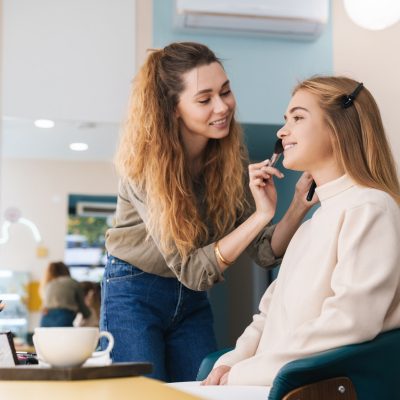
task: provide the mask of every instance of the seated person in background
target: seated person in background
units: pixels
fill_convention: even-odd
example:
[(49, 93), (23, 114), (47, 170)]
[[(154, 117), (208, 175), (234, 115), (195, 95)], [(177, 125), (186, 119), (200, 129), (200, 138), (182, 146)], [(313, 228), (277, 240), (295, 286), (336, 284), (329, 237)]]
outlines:
[(89, 317), (85, 318), (81, 312), (78, 313), (73, 323), (74, 326), (83, 327), (99, 327), (100, 306), (101, 302), (101, 297), (100, 293), (101, 291), (100, 284), (97, 282), (85, 281), (79, 282), (84, 295), (84, 301), (88, 308), (90, 309), (91, 313)]
[[(297, 231), (284, 256), (278, 277), (269, 287), (260, 302), (260, 311), (237, 341), (235, 349), (221, 357), (203, 384), (254, 385), (271, 385), (279, 369), (290, 361), (344, 345), (371, 340), (380, 333), (400, 327), (400, 190), (394, 160), (385, 135), (379, 110), (370, 92), (360, 83), (344, 77), (315, 77), (301, 83), (295, 88), (285, 116), (285, 125), (278, 133), (284, 145), (284, 167), (296, 170), (310, 171), (316, 183), (321, 206)], [(266, 178), (260, 168), (258, 172), (260, 188)]]
[(43, 304), (43, 314), (41, 319), (40, 326), (45, 327), (60, 327), (73, 326), (73, 322), (78, 312), (82, 313), (84, 318), (88, 318), (91, 313), (90, 309), (86, 306), (84, 299), (83, 292), (78, 282), (71, 278), (68, 267), (62, 262), (51, 262), (46, 269), (45, 274), (41, 283), (41, 292)]

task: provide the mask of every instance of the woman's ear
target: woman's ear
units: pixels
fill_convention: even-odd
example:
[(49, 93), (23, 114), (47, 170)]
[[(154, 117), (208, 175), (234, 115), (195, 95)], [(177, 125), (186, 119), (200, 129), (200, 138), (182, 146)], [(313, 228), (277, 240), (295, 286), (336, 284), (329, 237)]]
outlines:
[(180, 118), (180, 114), (178, 109), (176, 106), (174, 113), (174, 114), (177, 120), (178, 119)]

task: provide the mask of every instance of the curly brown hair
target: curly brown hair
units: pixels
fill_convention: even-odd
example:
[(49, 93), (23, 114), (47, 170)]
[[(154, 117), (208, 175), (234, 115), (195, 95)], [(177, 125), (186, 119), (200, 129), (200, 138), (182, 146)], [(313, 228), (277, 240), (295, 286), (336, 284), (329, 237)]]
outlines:
[[(150, 234), (156, 234), (160, 239), (162, 249), (166, 252), (171, 252), (176, 248), (183, 258), (188, 256), (190, 252), (209, 239), (208, 229), (199, 212), (193, 188), (193, 182), (186, 160), (175, 111), (180, 95), (185, 87), (183, 75), (197, 67), (220, 61), (208, 47), (198, 43), (185, 42), (171, 44), (160, 50), (152, 50), (136, 77), (132, 90), (130, 107), (127, 119), (116, 156), (116, 165), (120, 175), (144, 193), (149, 212), (149, 222), (147, 228)], [(207, 219), (212, 224), (215, 237), (225, 234), (233, 228), (238, 216), (242, 214), (245, 206), (244, 193), (245, 166), (247, 162), (247, 152), (244, 145), (241, 126), (232, 118), (229, 135), (219, 140), (210, 139), (207, 145), (203, 170)]]

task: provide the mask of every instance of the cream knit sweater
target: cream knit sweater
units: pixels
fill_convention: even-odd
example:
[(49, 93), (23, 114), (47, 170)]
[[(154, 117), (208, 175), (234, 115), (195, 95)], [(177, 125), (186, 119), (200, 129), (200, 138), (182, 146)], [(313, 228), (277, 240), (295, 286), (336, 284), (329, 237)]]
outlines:
[(270, 385), (278, 371), (287, 362), (343, 345), (370, 340), (381, 332), (400, 327), (400, 208), (391, 197), (384, 192), (359, 186), (345, 175), (316, 189), (322, 206), (299, 228), (286, 251), (277, 280), (270, 285), (260, 302), (260, 313), (253, 317), (253, 321), (238, 340), (234, 350), (222, 356), (215, 364), (232, 366), (227, 383), (234, 385)]

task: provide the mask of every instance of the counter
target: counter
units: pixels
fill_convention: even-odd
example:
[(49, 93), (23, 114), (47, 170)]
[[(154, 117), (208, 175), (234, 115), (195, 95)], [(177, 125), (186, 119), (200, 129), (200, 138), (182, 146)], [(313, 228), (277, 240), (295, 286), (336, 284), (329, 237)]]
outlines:
[(67, 381), (0, 381), (0, 395), (1, 399), (14, 400), (69, 400), (73, 399), (94, 400), (137, 400), (141, 399), (146, 400), (199, 400), (200, 398), (174, 389), (159, 381), (143, 377), (131, 377), (129, 378), (99, 379), (95, 380)]

